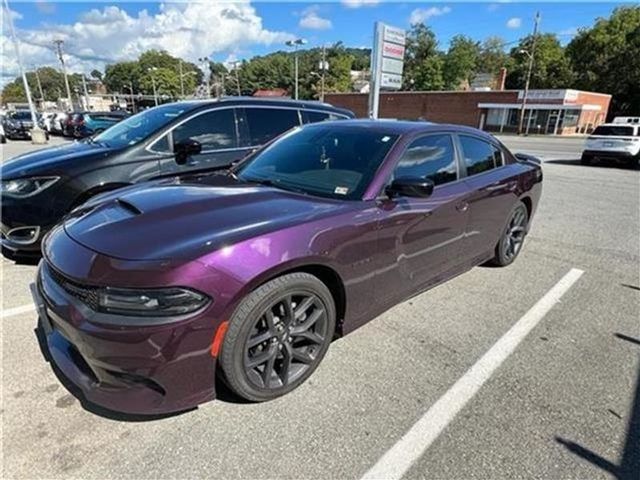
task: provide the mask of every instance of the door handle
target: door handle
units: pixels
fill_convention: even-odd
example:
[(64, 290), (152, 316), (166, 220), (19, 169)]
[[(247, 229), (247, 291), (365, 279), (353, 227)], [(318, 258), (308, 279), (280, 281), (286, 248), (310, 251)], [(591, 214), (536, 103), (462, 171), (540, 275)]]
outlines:
[(469, 207), (469, 203), (465, 201), (461, 202), (459, 202), (456, 206), (456, 210), (458, 210), (460, 212), (465, 212), (467, 211)]

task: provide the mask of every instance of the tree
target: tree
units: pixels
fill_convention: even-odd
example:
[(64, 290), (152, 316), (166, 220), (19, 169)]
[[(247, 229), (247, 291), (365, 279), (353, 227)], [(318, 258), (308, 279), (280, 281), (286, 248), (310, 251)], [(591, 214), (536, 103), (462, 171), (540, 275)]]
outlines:
[(104, 82), (110, 92), (130, 92), (133, 86), (135, 93), (141, 93), (149, 95), (153, 95), (153, 84), (150, 72), (154, 72), (158, 94), (173, 96), (181, 95), (180, 71), (182, 70), (184, 90), (187, 95), (194, 92), (198, 84), (202, 83), (203, 73), (195, 64), (183, 61), (170, 55), (166, 51), (150, 50), (145, 52), (136, 61), (122, 62), (109, 65), (105, 68)]
[(91, 71), (90, 76), (95, 79), (101, 81), (103, 77), (103, 73), (96, 69), (95, 69)]
[(443, 68), (443, 61), (442, 54), (438, 51), (436, 38), (433, 31), (422, 23), (413, 24), (407, 36), (406, 42), (405, 59), (403, 79), (403, 90), (440, 90), (444, 87)]
[[(533, 67), (531, 77), (530, 88), (545, 89), (567, 88), (573, 85), (573, 74), (570, 62), (555, 34), (539, 34), (536, 42)], [(520, 89), (525, 86), (529, 62), (529, 57), (526, 52), (531, 53), (533, 48), (533, 35), (521, 39), (518, 45), (511, 50), (512, 67), (507, 76), (506, 83), (507, 88)]]
[[(63, 73), (51, 67), (42, 67), (37, 70), (45, 100), (50, 101), (54, 101), (62, 97), (66, 97), (66, 93)], [(19, 76), (5, 86), (2, 92), (2, 98), (3, 102), (26, 102), (26, 95), (24, 89), (22, 78)], [(36, 100), (40, 100), (40, 95), (36, 75), (34, 71), (25, 72), (32, 96)], [(81, 74), (69, 74), (69, 81), (72, 94), (77, 88), (82, 93), (82, 78)]]
[(452, 39), (448, 50), (444, 58), (443, 71), (443, 76), (446, 89), (454, 90), (470, 83), (477, 70), (480, 53), (480, 44), (470, 38), (463, 35), (456, 35)]
[(511, 59), (504, 50), (504, 41), (502, 38), (493, 36), (486, 39), (481, 44), (477, 67), (477, 73), (488, 73), (496, 76), (500, 71), (501, 68), (505, 68), (509, 69), (511, 63)]
[(611, 110), (611, 115), (637, 114), (640, 110), (640, 37), (640, 7), (636, 6), (617, 7), (608, 19), (602, 18), (598, 19), (592, 28), (581, 29), (567, 47), (567, 53), (575, 74), (577, 88), (593, 91), (609, 93), (613, 95)]

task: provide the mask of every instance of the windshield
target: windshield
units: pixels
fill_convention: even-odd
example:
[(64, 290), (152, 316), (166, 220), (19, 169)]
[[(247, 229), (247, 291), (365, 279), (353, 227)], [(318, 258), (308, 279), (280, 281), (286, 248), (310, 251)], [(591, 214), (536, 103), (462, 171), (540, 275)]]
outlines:
[(399, 136), (361, 127), (344, 127), (334, 124), (315, 124), (300, 128), (296, 128), (275, 142), (239, 168), (236, 175), (242, 181), (268, 183), (278, 187), (325, 197), (355, 200), (361, 198), (378, 168)]
[(18, 111), (11, 114), (11, 118), (15, 120), (25, 121), (24, 120), (30, 121), (31, 119), (31, 113), (28, 111)]
[(634, 128), (629, 126), (598, 126), (591, 135), (610, 136), (633, 136), (634, 132)]
[(122, 147), (134, 145), (145, 139), (155, 132), (175, 119), (187, 110), (187, 106), (182, 104), (170, 104), (149, 109), (132, 116), (114, 125), (95, 137), (95, 142), (102, 142), (114, 147)]

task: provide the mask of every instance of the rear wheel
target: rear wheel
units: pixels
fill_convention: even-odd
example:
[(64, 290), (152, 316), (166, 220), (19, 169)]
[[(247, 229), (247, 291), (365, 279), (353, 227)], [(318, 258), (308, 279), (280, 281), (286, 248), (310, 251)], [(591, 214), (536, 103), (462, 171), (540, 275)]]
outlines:
[(269, 400), (288, 393), (304, 382), (315, 370), (326, 353), (334, 332), (336, 315), (334, 301), (328, 288), (315, 276), (302, 272), (284, 275), (268, 282), (249, 294), (241, 303), (232, 316), (223, 344), (219, 360), (229, 387), (238, 395), (248, 400), (257, 402)]
[(513, 262), (520, 252), (525, 239), (528, 222), (528, 211), (524, 203), (519, 202), (512, 211), (504, 231), (495, 249), (495, 256), (492, 260), (491, 263), (497, 266), (507, 266)]

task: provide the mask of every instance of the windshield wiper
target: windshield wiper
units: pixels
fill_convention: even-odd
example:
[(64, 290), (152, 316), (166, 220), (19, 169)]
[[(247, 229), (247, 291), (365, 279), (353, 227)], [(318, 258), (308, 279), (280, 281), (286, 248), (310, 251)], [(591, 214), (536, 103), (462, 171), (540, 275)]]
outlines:
[(269, 179), (239, 179), (248, 183), (253, 184), (264, 186), (271, 187), (287, 191), (291, 191), (302, 194), (306, 195), (310, 194), (308, 192), (302, 189), (294, 187), (288, 184), (283, 186), (282, 183), (278, 181), (274, 181)]

